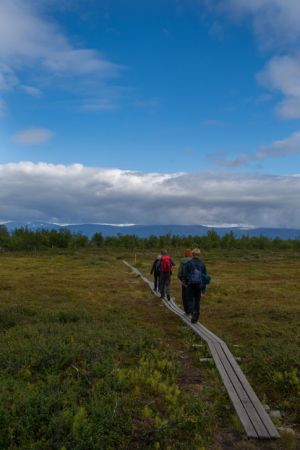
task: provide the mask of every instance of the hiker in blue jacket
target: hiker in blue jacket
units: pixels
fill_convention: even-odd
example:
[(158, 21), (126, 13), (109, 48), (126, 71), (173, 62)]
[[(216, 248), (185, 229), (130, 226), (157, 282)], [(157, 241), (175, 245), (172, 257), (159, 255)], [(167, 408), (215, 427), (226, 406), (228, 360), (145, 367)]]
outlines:
[(194, 248), (192, 251), (192, 259), (186, 263), (185, 269), (184, 280), (187, 287), (187, 291), (189, 306), (191, 309), (191, 323), (195, 323), (198, 321), (200, 313), (200, 305), (201, 295), (205, 289), (205, 283), (204, 279), (207, 275), (206, 267), (204, 263), (200, 258), (201, 254), (201, 250), (198, 248)]

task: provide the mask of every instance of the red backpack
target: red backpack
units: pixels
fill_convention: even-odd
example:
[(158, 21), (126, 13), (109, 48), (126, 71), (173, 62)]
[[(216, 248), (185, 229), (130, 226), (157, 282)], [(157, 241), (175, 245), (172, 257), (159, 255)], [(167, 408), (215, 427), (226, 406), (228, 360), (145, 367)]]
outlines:
[(172, 268), (172, 261), (170, 257), (168, 256), (162, 256), (160, 264), (161, 271), (164, 272), (170, 272)]

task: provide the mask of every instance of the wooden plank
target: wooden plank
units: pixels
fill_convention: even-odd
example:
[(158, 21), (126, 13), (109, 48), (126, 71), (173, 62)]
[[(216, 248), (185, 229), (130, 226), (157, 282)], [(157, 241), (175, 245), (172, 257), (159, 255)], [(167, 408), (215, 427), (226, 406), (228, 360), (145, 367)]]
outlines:
[[(259, 416), (259, 421), (263, 424), (262, 431), (263, 432), (259, 432), (260, 437), (265, 438), (276, 438), (280, 437), (273, 423), (266, 412), (255, 393), (250, 384), (237, 363), (233, 355), (232, 355), (225, 342), (219, 339), (218, 338), (219, 347), (217, 347), (219, 351), (224, 351), (224, 358), (220, 355), (221, 359), (226, 358), (231, 367), (243, 388), (248, 398), (251, 402), (256, 412), (253, 416), (254, 423), (258, 423), (257, 421)], [(202, 332), (206, 333), (206, 335), (211, 337), (216, 335), (209, 333), (208, 329), (200, 325)], [(265, 430), (267, 431), (268, 435), (265, 434)], [(250, 409), (253, 412), (252, 406)], [(228, 365), (226, 362), (226, 368)]]
[[(265, 438), (269, 438), (269, 435), (256, 412), (256, 411), (238, 379), (235, 375), (228, 362), (226, 357), (222, 357), (222, 351), (220, 354), (218, 347), (221, 345), (211, 337), (206, 334), (197, 324), (190, 324), (190, 321), (185, 317), (181, 318), (193, 328), (208, 344), (217, 367), (220, 373), (221, 377), (230, 397), (238, 415), (244, 427), (248, 437), (256, 437), (260, 436)], [(174, 311), (179, 316), (178, 306), (171, 302), (166, 302), (168, 308)]]
[(173, 302), (164, 301), (167, 307), (178, 315), (180, 315), (183, 321), (190, 325), (198, 335), (208, 343), (210, 350), (215, 362), (217, 368), (220, 374), (222, 380), (225, 386), (229, 396), (245, 430), (248, 437), (254, 438), (258, 438), (259, 436), (248, 413), (248, 403), (242, 401), (235, 388), (235, 386), (228, 374), (224, 366), (224, 363), (221, 358), (217, 351), (216, 346), (220, 344), (214, 341), (214, 339), (206, 334), (199, 326), (198, 324), (191, 324), (190, 320), (182, 313), (179, 307)]
[(208, 343), (209, 339), (207, 337), (202, 331), (198, 329), (197, 324), (192, 324), (187, 316), (185, 316), (183, 312), (177, 310), (175, 306), (174, 308), (174, 303), (164, 300), (164, 302), (168, 309), (169, 309), (179, 316), (182, 320), (190, 326), (200, 337)]
[[(198, 334), (210, 344), (210, 338), (219, 345), (216, 350), (219, 354), (219, 357), (223, 364), (223, 369), (230, 372), (228, 377), (233, 383), (234, 388), (242, 403), (246, 408), (251, 421), (252, 421), (257, 431), (257, 435), (262, 438), (279, 437), (276, 428), (275, 430), (275, 434), (270, 430), (268, 428), (262, 420), (256, 409), (239, 379), (233, 369), (225, 354), (223, 358), (220, 352), (220, 345), (225, 343), (206, 328), (201, 326), (200, 324), (194, 324), (193, 328), (199, 327)], [(239, 404), (235, 399), (234, 405), (238, 414), (243, 414)], [(234, 364), (238, 367), (233, 356), (227, 348)], [(222, 377), (224, 384), (228, 385), (223, 372), (223, 377)], [(177, 313), (180, 308), (173, 302)], [(248, 386), (250, 386), (245, 376), (244, 375), (244, 380)], [(189, 320), (184, 317), (184, 321), (189, 324)], [(258, 399), (257, 399), (264, 413), (266, 414)], [(232, 391), (231, 393), (231, 398), (233, 399)], [(250, 432), (246, 430), (248, 436)], [(170, 302), (167, 302), (169, 307)], [(218, 365), (221, 371), (219, 363)]]
[[(220, 343), (213, 338), (215, 337), (208, 334), (197, 324), (193, 324), (194, 329), (208, 344), (216, 365), (219, 371), (224, 384), (235, 409), (244, 427), (248, 437), (256, 437), (269, 438), (270, 436), (261, 419), (243, 387), (233, 370), (225, 354), (220, 351)], [(170, 308), (171, 304), (168, 302), (168, 307), (178, 314), (178, 311), (176, 307)], [(186, 317), (182, 317), (186, 323), (190, 324), (190, 321)]]
[[(176, 314), (196, 332), (208, 344), (221, 377), (238, 415), (244, 427), (248, 437), (263, 438), (276, 438), (280, 437), (273, 423), (264, 409), (252, 388), (230, 351), (225, 342), (201, 324), (200, 323), (192, 324), (182, 310), (173, 300), (169, 301), (164, 299), (163, 301), (167, 308)], [(157, 297), (159, 295), (153, 288), (153, 284), (135, 268), (125, 261), (122, 261), (138, 275), (139, 275)]]
[(218, 345), (218, 342), (214, 342), (212, 338), (206, 335), (197, 324), (191, 324), (190, 320), (179, 312), (174, 305), (170, 302), (165, 302), (167, 307), (178, 315), (181, 315), (182, 320), (191, 326), (198, 335), (207, 342), (216, 365), (229, 396), (245, 430), (248, 437), (254, 438), (258, 438), (258, 434), (250, 418), (244, 405), (236, 391), (235, 387), (227, 373), (225, 369), (224, 364), (219, 355), (214, 345)]
[[(223, 341), (218, 338), (218, 340), (215, 339), (216, 336), (212, 333), (208, 333), (209, 330), (199, 324), (194, 324), (195, 331), (209, 344), (213, 357), (216, 351), (220, 360), (217, 362), (214, 356), (216, 365), (221, 371), (220, 361), (221, 363), (223, 368), (222, 373), (220, 372), (221, 377), (225, 385), (230, 389), (226, 378), (225, 377), (224, 370), (240, 401), (237, 401), (233, 394), (228, 392), (238, 415), (244, 414), (242, 409), (241, 411), (240, 403), (242, 403), (247, 412), (248, 421), (249, 419), (254, 427), (258, 436), (266, 439), (272, 437), (268, 427), (265, 424), (252, 401), (252, 400), (240, 379), (238, 377), (231, 364), (222, 348)], [(231, 359), (236, 367), (239, 367), (233, 356), (228, 349), (229, 354), (231, 355)], [(243, 425), (244, 425), (247, 434), (250, 438), (249, 431), (249, 426), (248, 424), (248, 432), (245, 425), (245, 417)], [(248, 382), (244, 375), (244, 381), (250, 388), (254, 392)], [(177, 305), (173, 303), (177, 311), (180, 309)], [(211, 347), (211, 342), (214, 346), (214, 352)], [(185, 322), (189, 323), (188, 319), (184, 319)], [(260, 406), (263, 408), (258, 399), (257, 399)], [(276, 428), (275, 430), (278, 435)], [(241, 373), (243, 372), (239, 369)]]
[(219, 343), (215, 344), (215, 348), (221, 360), (225, 370), (227, 374), (235, 388), (236, 392), (246, 409), (250, 419), (259, 437), (267, 439), (270, 438), (269, 432), (262, 421), (245, 389), (243, 385), (237, 376), (231, 365), (223, 351)]
[(253, 438), (258, 438), (259, 436), (248, 414), (247, 410), (244, 405), (237, 393), (234, 385), (229, 377), (219, 356), (215, 348), (215, 344), (211, 343), (209, 346), (211, 352), (222, 380), (230, 398), (238, 416), (245, 430), (248, 437)]
[(221, 338), (220, 338), (208, 329), (203, 325), (199, 323), (199, 325), (202, 329), (204, 331), (213, 338), (215, 339), (215, 341), (220, 343), (221, 344), (223, 342)]
[(275, 426), (267, 413), (258, 398), (246, 377), (235, 360), (228, 347), (224, 341), (221, 345), (222, 350), (226, 356), (239, 379), (252, 402), (257, 412), (265, 426), (268, 431), (270, 438), (279, 438), (280, 436)]
[[(230, 363), (236, 375), (239, 379), (252, 403), (264, 426), (268, 432), (270, 438), (279, 438), (280, 436), (275, 426), (267, 413), (256, 395), (253, 389), (248, 381), (246, 377), (240, 368), (225, 342), (218, 338), (216, 342), (220, 343), (221, 347)], [(208, 337), (215, 339), (217, 336), (212, 333), (207, 328), (200, 324), (198, 325), (202, 332), (202, 337), (204, 333)]]

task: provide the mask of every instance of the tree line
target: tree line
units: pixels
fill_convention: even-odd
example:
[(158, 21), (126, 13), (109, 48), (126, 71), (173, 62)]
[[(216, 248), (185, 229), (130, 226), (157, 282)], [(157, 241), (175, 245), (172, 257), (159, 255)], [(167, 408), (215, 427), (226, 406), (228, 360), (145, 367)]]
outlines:
[(135, 250), (158, 249), (163, 248), (172, 249), (186, 247), (198, 247), (206, 249), (285, 249), (300, 250), (300, 238), (285, 240), (277, 238), (272, 239), (265, 236), (260, 236), (250, 237), (246, 235), (239, 237), (234, 236), (233, 232), (230, 232), (221, 237), (215, 231), (211, 230), (204, 236), (181, 236), (168, 234), (161, 236), (152, 235), (146, 238), (139, 237), (135, 235), (121, 235), (104, 237), (101, 233), (97, 232), (90, 239), (85, 235), (78, 233), (72, 233), (67, 229), (54, 230), (40, 229), (34, 231), (24, 227), (18, 228), (10, 233), (5, 225), (0, 225), (0, 249), (3, 251), (12, 251), (16, 250), (33, 251), (44, 250), (49, 248), (66, 249), (76, 249), (92, 247), (101, 248), (122, 248), (130, 250)]

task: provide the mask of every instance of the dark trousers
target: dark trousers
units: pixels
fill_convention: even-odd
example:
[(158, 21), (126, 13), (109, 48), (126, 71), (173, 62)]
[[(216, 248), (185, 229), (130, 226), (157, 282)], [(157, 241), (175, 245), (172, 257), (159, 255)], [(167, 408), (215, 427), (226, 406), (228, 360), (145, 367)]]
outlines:
[(189, 314), (191, 312), (190, 299), (189, 301), (188, 291), (188, 287), (184, 285), (182, 285), (182, 301), (184, 310), (186, 314)]
[(201, 290), (201, 287), (198, 285), (189, 285), (187, 289), (188, 293), (188, 297), (189, 305), (191, 309), (190, 311), (192, 314), (192, 319), (197, 320), (199, 319), (200, 311)]
[(154, 290), (157, 290), (159, 287), (159, 275), (158, 273), (154, 273)]
[(168, 298), (169, 296), (170, 298), (170, 282), (171, 276), (170, 272), (161, 272), (159, 278), (160, 286), (159, 286), (161, 297), (165, 297), (166, 294)]

